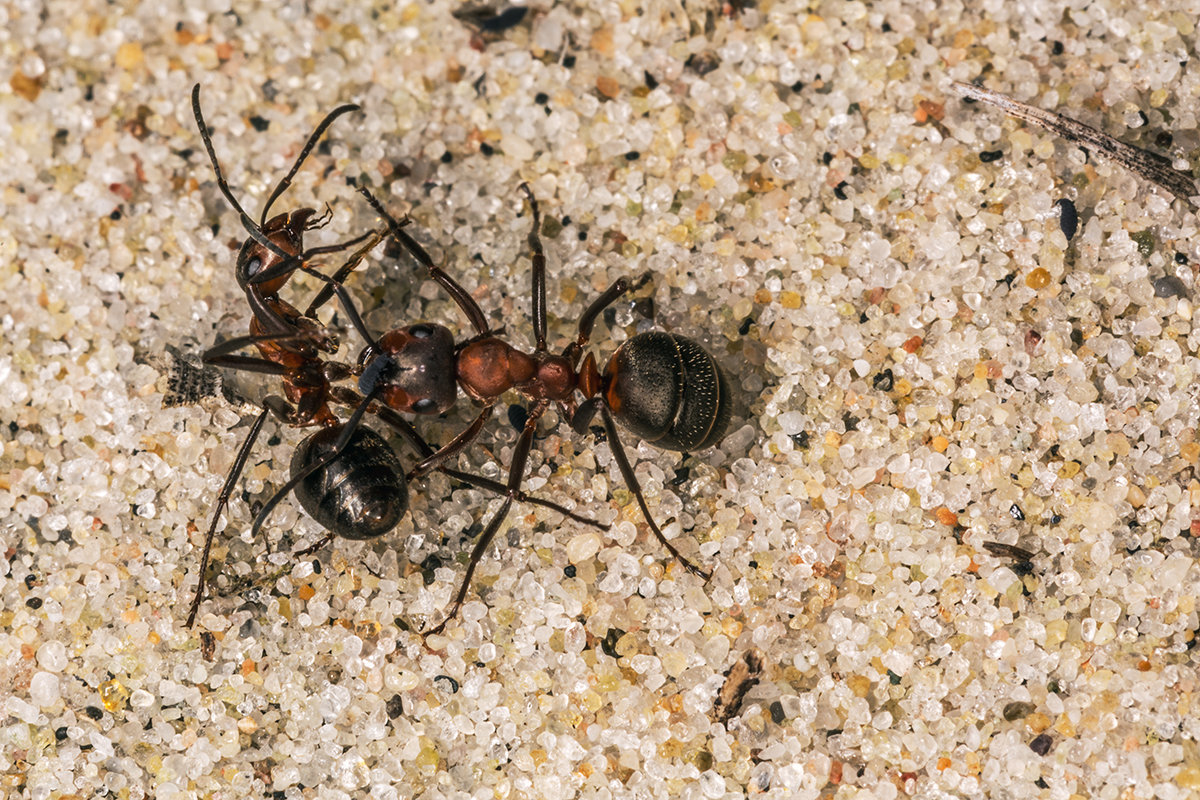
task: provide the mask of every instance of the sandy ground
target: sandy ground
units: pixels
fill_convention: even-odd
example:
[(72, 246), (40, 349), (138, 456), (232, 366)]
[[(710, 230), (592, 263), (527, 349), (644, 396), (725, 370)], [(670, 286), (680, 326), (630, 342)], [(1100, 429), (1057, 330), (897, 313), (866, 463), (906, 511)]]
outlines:
[[(1197, 442), (1196, 217), (1188, 205), (1085, 149), (955, 94), (952, 81), (975, 81), (1194, 167), (1199, 159), (1195, 3), (1054, 3), (766, 2), (739, 12), (710, 3), (534, 3), (523, 18), (459, 14), (451, 1), (230, 7), (194, 4), (10, 3), (0, 8), (0, 528), (0, 797), (603, 798), (1192, 797), (1200, 787), (1196, 664)], [(649, 283), (601, 317), (591, 344), (601, 364), (635, 332), (661, 329), (699, 341), (724, 369), (738, 408), (719, 446), (686, 456), (623, 437), (653, 514), (682, 553), (714, 572), (707, 582), (684, 571), (651, 536), (602, 436), (577, 434), (552, 410), (535, 441), (524, 488), (610, 526), (601, 533), (544, 508), (518, 503), (485, 556), (462, 613), (439, 637), (417, 633), (440, 620), (465, 570), (466, 555), (500, 500), (437, 475), (412, 483), (410, 509), (394, 532), (368, 543), (343, 540), (296, 560), (323, 532), (289, 496), (252, 541), (253, 510), (282, 485), (304, 431), (268, 421), (215, 537), (212, 591), (190, 631), (184, 624), (216, 495), (271, 379), (199, 369), (199, 355), (216, 341), (245, 333), (250, 311), (233, 275), (243, 228), (218, 190), (189, 106), (196, 82), (230, 187), (253, 219), (317, 122), (340, 102), (362, 107), (338, 120), (272, 211), (330, 207), (330, 220), (308, 243), (336, 243), (379, 224), (348, 180), (371, 186), (515, 345), (531, 347), (529, 213), (517, 186), (528, 181), (545, 217), (550, 347), (564, 348), (585, 305), (617, 277), (649, 275)], [(411, 260), (379, 247), (347, 284), (373, 332), (426, 319), (470, 336), (463, 313)], [(511, 394), (457, 467), (504, 481), (522, 415)], [(477, 413), (464, 398), (446, 417), (415, 421), (432, 443), (447, 443)], [(353, 362), (364, 343), (331, 303), (321, 321), (342, 334), (338, 360)], [(301, 306), (319, 285), (298, 277), (282, 293)]]

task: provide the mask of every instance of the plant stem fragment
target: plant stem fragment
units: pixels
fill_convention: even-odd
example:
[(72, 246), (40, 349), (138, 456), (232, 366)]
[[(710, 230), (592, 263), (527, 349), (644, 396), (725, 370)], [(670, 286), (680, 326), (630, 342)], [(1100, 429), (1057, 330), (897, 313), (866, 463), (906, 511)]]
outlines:
[(1112, 160), (1133, 171), (1141, 177), (1156, 184), (1187, 203), (1194, 211), (1198, 207), (1192, 198), (1197, 195), (1196, 183), (1191, 174), (1174, 168), (1169, 158), (1122, 142), (1097, 129), (1062, 115), (1023, 103), (1001, 93), (979, 86), (956, 81), (951, 86), (961, 96), (989, 104), (1016, 118), (1050, 131), (1074, 143), (1094, 149), (1101, 156)]

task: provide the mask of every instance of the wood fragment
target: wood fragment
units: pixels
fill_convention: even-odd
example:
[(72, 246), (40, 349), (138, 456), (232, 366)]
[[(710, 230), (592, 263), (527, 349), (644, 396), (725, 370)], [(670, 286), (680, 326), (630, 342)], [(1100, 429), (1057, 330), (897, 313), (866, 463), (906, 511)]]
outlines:
[(1195, 180), (1189, 172), (1174, 169), (1170, 158), (1122, 142), (1097, 129), (1062, 115), (1025, 104), (1001, 93), (972, 84), (953, 82), (952, 87), (961, 96), (989, 104), (1020, 120), (1033, 124), (1058, 135), (1073, 143), (1093, 149), (1101, 156), (1116, 162), (1169, 192), (1195, 210), (1198, 206), (1192, 198), (1198, 194)]
[(734, 664), (726, 674), (726, 679), (719, 692), (713, 706), (713, 716), (716, 721), (723, 724), (729, 721), (739, 710), (746, 694), (758, 682), (763, 670), (763, 654), (756, 648), (751, 648), (745, 652), (742, 658)]

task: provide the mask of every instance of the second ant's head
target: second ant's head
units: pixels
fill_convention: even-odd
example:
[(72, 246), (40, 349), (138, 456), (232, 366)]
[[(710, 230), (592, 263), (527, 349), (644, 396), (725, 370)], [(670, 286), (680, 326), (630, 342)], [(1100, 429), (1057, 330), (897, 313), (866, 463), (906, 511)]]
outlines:
[(359, 391), (366, 396), (377, 391), (380, 400), (395, 411), (424, 414), (444, 413), (455, 404), (457, 393), (455, 374), (453, 336), (447, 328), (436, 324), (421, 323), (391, 330), (363, 350), (358, 360), (362, 371), (359, 380)]
[[(295, 261), (291, 268), (278, 268), (288, 260), (271, 251), (253, 238), (246, 238), (238, 255), (236, 269), (239, 285), (248, 292), (251, 288), (262, 296), (276, 295), (293, 273), (300, 261)], [(262, 226), (261, 233), (275, 246), (292, 258), (299, 256), (303, 250), (303, 236), (305, 232), (321, 225), (324, 218), (311, 208), (303, 208), (292, 212), (274, 216)], [(261, 276), (264, 272), (273, 273), (277, 271), (276, 275), (265, 280), (256, 280), (256, 276)]]

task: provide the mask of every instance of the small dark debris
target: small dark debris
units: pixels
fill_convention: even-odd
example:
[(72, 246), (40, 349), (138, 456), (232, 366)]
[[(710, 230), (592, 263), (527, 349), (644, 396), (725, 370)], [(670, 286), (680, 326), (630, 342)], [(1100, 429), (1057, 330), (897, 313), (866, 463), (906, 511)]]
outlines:
[(434, 554), (430, 554), (425, 560), (421, 562), (422, 577), (425, 585), (430, 585), (436, 580), (434, 571), (443, 565), (441, 559)]
[(822, 161), (824, 165), (828, 166), (832, 162), (833, 158), (833, 154), (827, 151), (822, 154)]
[(1035, 785), (1039, 788), (1044, 789), (1048, 789), (1048, 785), (1044, 779), (1039, 777), (1035, 782)]
[(891, 685), (899, 685), (902, 680), (902, 676), (899, 675), (888, 669), (887, 674)]
[(1068, 240), (1072, 239), (1078, 228), (1078, 214), (1074, 204), (1070, 199), (1065, 198), (1061, 198), (1054, 203), (1059, 210), (1059, 220), (1060, 228)]
[(535, 104), (540, 105), (544, 105), (548, 103), (549, 99), (549, 95), (544, 92), (539, 92), (535, 95), (534, 100)]
[(995, 150), (991, 151), (982, 151), (979, 155), (980, 161), (984, 163), (990, 163), (999, 160), (1003, 155), (1003, 151), (999, 150)]
[(644, 71), (644, 82), (647, 88), (652, 90), (658, 87), (659, 83), (657, 79), (652, 74), (647, 71)]
[(1029, 745), (1031, 749), (1040, 756), (1045, 756), (1050, 751), (1052, 744), (1052, 738), (1047, 734), (1043, 733), (1031, 741)]
[(687, 466), (683, 466), (675, 471), (673, 479), (671, 481), (671, 485), (676, 486), (681, 486), (689, 480), (690, 476), (690, 470)]
[(1034, 557), (1034, 553), (1018, 546), (996, 541), (986, 541), (982, 543), (983, 548), (995, 557), (1008, 559), (1012, 561), (1029, 561)]
[(575, 565), (571, 564), (572, 565), (567, 565), (564, 569), (564, 573), (565, 577), (570, 578), (576, 577), (577, 569)]
[(716, 722), (724, 724), (734, 717), (739, 711), (746, 695), (759, 681), (764, 669), (764, 655), (756, 648), (751, 648), (744, 653), (742, 658), (736, 661), (726, 673), (726, 678), (715, 699), (712, 713)]
[(485, 156), (489, 156), (493, 155), (495, 151), (493, 147), (487, 143), (485, 142), (480, 144), (480, 152)]
[(43, 600), (39, 597), (29, 597), (25, 602), (26, 606), (30, 608), (35, 610), (40, 609), (43, 604)]
[(717, 69), (720, 65), (720, 59), (713, 51), (706, 51), (699, 53), (694, 53), (685, 61), (685, 67), (690, 69), (698, 75), (703, 76)]
[(563, 59), (562, 64), (564, 68), (571, 69), (575, 67), (576, 61), (576, 56), (572, 54), (566, 55)]
[(253, 128), (258, 132), (264, 132), (269, 128), (270, 122), (269, 120), (257, 115), (249, 117), (249, 121)]
[(478, 24), (482, 30), (490, 32), (498, 32), (506, 30), (520, 24), (526, 15), (528, 8), (517, 6), (505, 10), (488, 19), (479, 20)]
[(801, 81), (797, 81), (788, 88), (794, 93), (798, 93), (803, 90), (805, 84)]
[(84, 711), (89, 718), (95, 721), (101, 720), (103, 716), (103, 711), (98, 707), (90, 705), (85, 707)]
[(1176, 276), (1168, 275), (1154, 281), (1154, 286), (1155, 296), (1160, 298), (1181, 297), (1186, 297), (1188, 293), (1186, 286), (1181, 279)]
[(846, 431), (849, 432), (857, 429), (858, 424), (862, 421), (859, 418), (848, 413), (843, 416), (842, 420)]
[(770, 704), (769, 711), (773, 722), (777, 725), (781, 725), (786, 720), (786, 716), (783, 708), (781, 702), (775, 701)]
[(312, 562), (312, 566), (315, 574), (320, 575), (322, 571), (321, 563), (320, 563), (319, 559), (314, 559)]
[(1160, 131), (1155, 138), (1155, 144), (1162, 149), (1169, 149), (1173, 144), (1173, 135), (1168, 131)]
[(808, 447), (810, 438), (807, 431), (799, 431), (801, 432), (791, 435), (790, 437), (794, 443), (799, 448), (804, 449)]
[(452, 15), (468, 26), (475, 28), (481, 33), (496, 34), (507, 30), (521, 23), (529, 10), (523, 6), (515, 6), (497, 12), (498, 3), (494, 4), (483, 2), (471, 2), (461, 4), (459, 8), (453, 11)]
[(834, 193), (837, 198), (841, 200), (846, 200), (847, 196), (844, 189), (848, 186), (847, 182), (843, 181), (833, 188)]
[(894, 372), (889, 368), (875, 375), (872, 382), (875, 389), (885, 392), (891, 391), (894, 386)]
[(739, 335), (744, 336), (748, 334), (754, 321), (752, 317), (746, 317), (739, 326), (738, 331)]
[(442, 155), (440, 158), (441, 163), (446, 164), (453, 162), (453, 154), (448, 150), (442, 153)]
[(1188, 259), (1186, 255), (1180, 252), (1176, 252), (1174, 256), (1175, 263), (1183, 265), (1188, 263)]
[(1034, 712), (1035, 708), (1031, 703), (1020, 701), (1014, 701), (1005, 705), (1002, 712), (1004, 719), (1011, 722), (1016, 720), (1023, 719)]
[(55, 737), (57, 741), (64, 741), (68, 736), (68, 731), (66, 726), (61, 726), (55, 730)]
[(629, 151), (624, 154), (625, 161), (637, 161), (640, 157), (640, 152), (636, 151)]
[(207, 661), (212, 661), (215, 653), (215, 646), (216, 644), (214, 635), (208, 631), (202, 631), (199, 636), (200, 642), (200, 648), (202, 657)]
[(37, 578), (34, 573), (30, 573), (25, 576), (24, 581), (27, 589), (32, 589), (37, 582)]
[(1053, 41), (1051, 48), (1051, 54), (1055, 56), (1061, 55), (1064, 51), (1064, 44), (1060, 41)]
[(440, 690), (454, 694), (459, 690), (459, 685), (457, 681), (451, 677), (446, 675), (440, 675), (434, 678), (434, 683)]
[(620, 638), (625, 635), (625, 631), (617, 628), (610, 628), (606, 633), (605, 637), (600, 643), (602, 652), (612, 658), (619, 658), (615, 650), (615, 645)]
[(1025, 516), (1022, 509), (1015, 503), (1010, 506), (1009, 512), (1013, 519), (1019, 521), (1025, 520)]
[(393, 720), (397, 718), (403, 714), (403, 706), (402, 697), (398, 694), (396, 694), (386, 701), (386, 712), (389, 718)]

